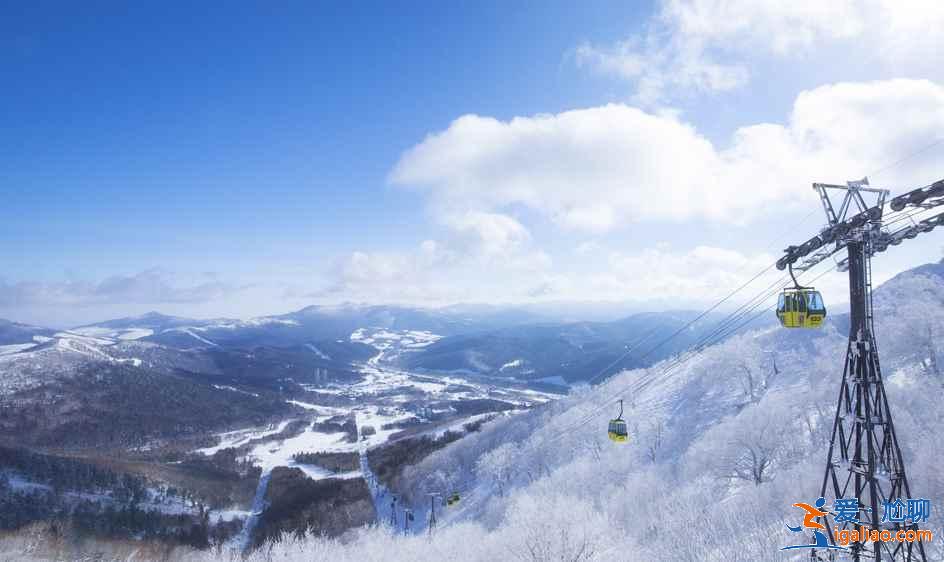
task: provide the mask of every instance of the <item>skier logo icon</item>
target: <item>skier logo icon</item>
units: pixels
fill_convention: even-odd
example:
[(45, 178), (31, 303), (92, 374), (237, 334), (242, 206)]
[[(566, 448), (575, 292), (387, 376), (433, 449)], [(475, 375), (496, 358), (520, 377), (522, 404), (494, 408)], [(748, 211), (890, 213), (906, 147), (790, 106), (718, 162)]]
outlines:
[(799, 502), (792, 505), (805, 511), (804, 517), (801, 525), (794, 527), (787, 525), (786, 526), (792, 533), (801, 533), (805, 530), (812, 530), (814, 542), (810, 544), (794, 545), (781, 548), (781, 550), (802, 549), (823, 549), (846, 550), (846, 548), (830, 544), (829, 538), (824, 531), (826, 531), (825, 525), (815, 520), (820, 517), (825, 518), (829, 513), (822, 509), (826, 504), (825, 498), (821, 497), (816, 500), (815, 505)]

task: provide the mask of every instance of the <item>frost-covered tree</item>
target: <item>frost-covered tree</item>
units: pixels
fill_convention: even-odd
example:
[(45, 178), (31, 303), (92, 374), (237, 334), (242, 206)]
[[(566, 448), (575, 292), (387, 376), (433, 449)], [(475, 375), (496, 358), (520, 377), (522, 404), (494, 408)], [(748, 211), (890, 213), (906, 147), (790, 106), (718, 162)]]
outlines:
[(662, 448), (665, 429), (665, 425), (663, 419), (658, 419), (649, 424), (646, 432), (645, 445), (646, 456), (651, 462), (655, 463), (659, 459), (660, 449)]
[(493, 483), (497, 489), (499, 496), (503, 496), (507, 485), (519, 469), (516, 465), (518, 461), (515, 446), (510, 443), (506, 443), (484, 454), (479, 460), (476, 466), (476, 472)]
[(523, 562), (545, 562), (550, 560), (565, 562), (588, 562), (602, 559), (601, 555), (607, 547), (614, 543), (614, 537), (609, 536), (612, 526), (609, 519), (582, 497), (548, 496), (524, 497), (516, 501), (505, 523), (506, 529), (515, 533), (509, 549), (516, 560)]
[(944, 382), (941, 357), (944, 352), (944, 316), (928, 312), (944, 307), (944, 297), (941, 293), (941, 280), (936, 277), (905, 272), (895, 283), (890, 294), (879, 293), (876, 297), (877, 334), (883, 355), (888, 355), (893, 361), (885, 363), (894, 366), (918, 361), (925, 372)]
[(797, 432), (793, 420), (782, 409), (766, 408), (761, 405), (752, 405), (737, 415), (710, 429), (693, 449), (688, 468), (695, 473), (703, 473), (705, 469), (719, 479), (731, 479), (744, 481), (759, 485), (771, 480), (774, 471), (781, 462), (786, 460), (794, 446), (792, 442)]

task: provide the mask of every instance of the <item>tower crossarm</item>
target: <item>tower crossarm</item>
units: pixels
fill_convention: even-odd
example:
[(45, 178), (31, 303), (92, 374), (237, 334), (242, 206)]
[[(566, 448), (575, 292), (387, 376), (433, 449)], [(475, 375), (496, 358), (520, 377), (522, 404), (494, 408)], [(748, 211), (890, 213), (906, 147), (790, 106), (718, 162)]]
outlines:
[[(851, 234), (870, 224), (874, 227), (872, 241), (872, 252), (883, 252), (890, 246), (896, 246), (905, 240), (915, 238), (918, 234), (929, 232), (935, 228), (944, 225), (944, 214), (939, 214), (916, 222), (912, 221), (901, 227), (888, 230), (880, 230), (884, 209), (884, 198), (880, 198), (879, 204), (864, 210), (844, 220), (833, 222), (835, 216), (825, 194), (825, 188), (841, 187), (828, 184), (813, 184), (821, 192), (830, 225), (817, 234), (801, 244), (788, 246), (784, 251), (784, 255), (776, 262), (777, 270), (783, 270), (792, 264), (795, 271), (805, 271), (844, 249), (852, 238)], [(915, 189), (892, 199), (889, 204), (892, 211), (900, 212), (910, 208), (918, 210), (926, 210), (944, 206), (944, 178), (930, 185)], [(841, 209), (844, 213), (849, 207), (848, 202)], [(863, 192), (867, 188), (858, 188)]]
[(876, 223), (881, 220), (883, 210), (881, 206), (876, 205), (861, 212), (841, 222), (831, 225), (800, 245), (786, 247), (784, 254), (776, 263), (777, 269), (782, 270), (786, 269), (788, 265), (795, 264), (795, 269), (800, 270), (808, 269), (843, 249), (849, 241), (849, 233), (870, 223)]
[(944, 197), (944, 178), (928, 186), (918, 188), (892, 199), (890, 203), (890, 208), (894, 211), (901, 211), (908, 206), (928, 208), (929, 205), (933, 207), (941, 204)]
[[(935, 227), (944, 226), (944, 212), (938, 214), (890, 232), (884, 232), (873, 241), (873, 247), (875, 252), (883, 252), (890, 246), (896, 246), (901, 244), (905, 240), (916, 238), (919, 234), (931, 232)], [(944, 206), (944, 200), (938, 203)]]

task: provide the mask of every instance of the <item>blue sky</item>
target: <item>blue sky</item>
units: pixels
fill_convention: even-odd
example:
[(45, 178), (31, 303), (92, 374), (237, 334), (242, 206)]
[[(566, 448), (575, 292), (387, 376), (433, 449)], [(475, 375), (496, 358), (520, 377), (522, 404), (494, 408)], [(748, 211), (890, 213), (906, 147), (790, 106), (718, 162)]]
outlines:
[[(168, 260), (181, 267), (212, 254), (221, 258), (314, 256), (349, 250), (373, 238), (393, 244), (425, 235), (423, 224), (401, 219), (421, 202), (403, 192), (390, 197), (384, 178), (403, 150), (461, 114), (473, 112), (504, 117), (594, 103), (593, 87), (561, 70), (561, 53), (596, 30), (608, 27), (613, 37), (633, 22), (631, 13), (615, 19), (609, 10), (584, 11), (562, 5), (547, 11), (502, 8), (503, 2), (454, 4), (365, 2), (348, 5), (297, 2), (274, 9), (263, 3), (206, 4), (199, 10), (190, 3), (131, 8), (121, 2), (86, 5), (41, 4), (4, 21), (3, 65), (12, 88), (4, 93), (3, 160), (14, 195), (6, 211), (2, 258), (14, 267), (6, 275), (16, 278), (56, 278), (66, 269), (96, 275), (113, 272), (115, 265), (135, 270)], [(29, 251), (24, 255), (18, 236), (30, 231)]]
[[(37, 3), (8, 6), (0, 27), (0, 66), (5, 74), (0, 117), (0, 166), (4, 195), (0, 219), (0, 317), (62, 325), (158, 308), (179, 314), (245, 316), (286, 311), (313, 302), (361, 301), (427, 303), (597, 299), (638, 302), (640, 307), (709, 302), (715, 287), (763, 262), (781, 234), (811, 209), (809, 182), (852, 177), (808, 177), (813, 173), (867, 174), (926, 142), (938, 116), (939, 45), (875, 35), (872, 25), (890, 18), (905, 33), (933, 23), (938, 11), (919, 18), (880, 2), (851, 14), (785, 13), (747, 3), (730, 15), (722, 5), (677, 3), (555, 2), (162, 3)], [(857, 100), (877, 132), (901, 124), (889, 108), (930, 103), (931, 125), (904, 124), (902, 133), (881, 139), (882, 150), (861, 147), (802, 121), (817, 116), (828, 122), (849, 99)], [(941, 238), (936, 233), (879, 269), (881, 276), (940, 256)], [(893, 170), (881, 178), (893, 187), (915, 186), (944, 176), (930, 168), (933, 152), (907, 170)], [(677, 170), (690, 179), (718, 175), (696, 193), (674, 183)], [(795, 178), (779, 172), (763, 156), (779, 152), (785, 168), (813, 167)], [(626, 281), (649, 261), (658, 265), (644, 283)], [(835, 171), (812, 157), (816, 152), (834, 154)], [(845, 115), (834, 125), (848, 130), (859, 116)], [(781, 127), (773, 134), (754, 135), (759, 124)], [(815, 229), (817, 215), (795, 239)], [(636, 135), (645, 130), (658, 150)], [(849, 90), (822, 90), (844, 81)], [(742, 197), (755, 203), (718, 203)], [(804, 139), (816, 136), (817, 151)]]

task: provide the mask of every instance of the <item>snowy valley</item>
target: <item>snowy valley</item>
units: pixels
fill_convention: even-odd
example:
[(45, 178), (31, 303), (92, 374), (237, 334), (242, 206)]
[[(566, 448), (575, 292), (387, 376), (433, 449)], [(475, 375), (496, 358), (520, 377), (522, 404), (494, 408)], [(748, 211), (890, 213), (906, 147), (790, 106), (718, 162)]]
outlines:
[[(387, 525), (363, 530), (340, 541), (311, 537), (287, 540), (254, 559), (380, 561), (392, 551), (409, 560), (781, 560), (794, 559), (779, 551), (792, 540), (783, 524), (797, 517), (792, 503), (814, 499), (819, 490), (838, 389), (837, 382), (848, 336), (839, 330), (846, 318), (837, 314), (821, 333), (797, 335), (773, 327), (735, 336), (683, 359), (623, 373), (594, 388), (573, 392), (566, 398), (512, 418), (492, 421), (475, 434), (434, 453), (407, 471), (400, 488), (415, 503), (432, 490), (459, 488), (467, 497), (458, 509), (444, 509), (431, 538), (405, 535)], [(897, 276), (876, 291), (877, 331), (883, 354), (887, 389), (913, 492), (937, 505), (944, 501), (944, 480), (935, 462), (942, 452), (944, 374), (940, 369), (944, 328), (944, 263), (924, 266)], [(615, 446), (605, 438), (605, 425), (616, 396), (625, 398), (632, 437), (630, 447)], [(930, 522), (935, 541), (925, 546), (930, 560), (944, 560), (939, 517)]]
[[(459, 370), (444, 373), (409, 371), (397, 366), (443, 339), (428, 330), (356, 329), (344, 340), (303, 347), (320, 362), (349, 345), (367, 349), (342, 378), (330, 374), (330, 367), (313, 367), (309, 380), (279, 378), (260, 386), (215, 384), (214, 391), (235, 400), (268, 400), (277, 406), (266, 421), (200, 437), (149, 440), (132, 448), (122, 462), (183, 467), (196, 466), (201, 458), (227, 465), (236, 485), (218, 496), (234, 503), (211, 505), (194, 496), (178, 499), (161, 487), (164, 514), (184, 505), (220, 523), (217, 555), (178, 549), (173, 556), (194, 559), (381, 561), (394, 552), (404, 560), (783, 560), (779, 549), (791, 539), (783, 529), (796, 501), (808, 501), (818, 493), (847, 337), (842, 313), (834, 313), (821, 331), (797, 334), (767, 324), (638, 369), (626, 370), (595, 386), (578, 385), (565, 396), (534, 383)], [(934, 462), (941, 452), (942, 334), (944, 330), (944, 264), (931, 264), (899, 275), (876, 290), (877, 330), (888, 394), (914, 491), (939, 506), (944, 499), (944, 481)], [(28, 349), (11, 350), (0, 357), (3, 365), (35, 364), (80, 355), (93, 360), (105, 353), (111, 365), (195, 365), (201, 356), (153, 349), (142, 341), (143, 327), (114, 332), (82, 330), (56, 334)], [(617, 399), (624, 399), (631, 443), (620, 447), (606, 439), (606, 420), (616, 414)], [(174, 474), (152, 470), (140, 508), (154, 503), (154, 482)], [(27, 478), (7, 468), (7, 490), (24, 491)], [(20, 396), (36, 377), (16, 378)], [(935, 560), (944, 556), (938, 541), (928, 545)], [(1, 544), (8, 551), (23, 547), (15, 537)], [(332, 494), (347, 501), (345, 510), (331, 503)], [(462, 499), (447, 507), (445, 499), (454, 493)], [(430, 536), (430, 505), (435, 513), (435, 527)], [(934, 535), (944, 531), (935, 518)], [(262, 549), (253, 547), (282, 536)]]

